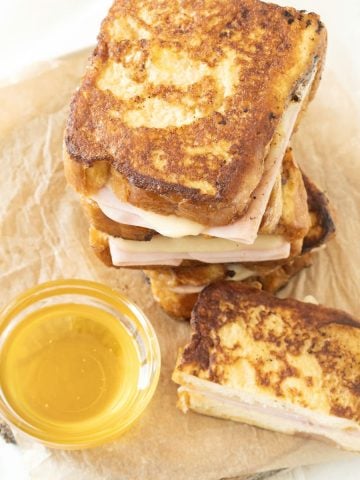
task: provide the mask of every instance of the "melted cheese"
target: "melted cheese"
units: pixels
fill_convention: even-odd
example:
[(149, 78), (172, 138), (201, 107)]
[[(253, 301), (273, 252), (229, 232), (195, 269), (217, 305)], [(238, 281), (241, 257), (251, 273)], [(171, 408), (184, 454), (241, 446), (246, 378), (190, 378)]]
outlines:
[(256, 272), (244, 267), (243, 265), (237, 264), (231, 264), (227, 265), (227, 270), (235, 273), (236, 274), (229, 278), (229, 280), (236, 281), (241, 281), (246, 279), (250, 277), (256, 273)]

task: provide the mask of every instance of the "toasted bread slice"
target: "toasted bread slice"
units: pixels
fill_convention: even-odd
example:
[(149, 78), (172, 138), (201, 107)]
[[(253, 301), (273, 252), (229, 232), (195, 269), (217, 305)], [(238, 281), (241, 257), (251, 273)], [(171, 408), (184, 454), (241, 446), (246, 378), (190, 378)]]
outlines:
[(278, 299), (267, 293), (235, 282), (218, 282), (207, 287), (201, 294), (194, 308), (191, 319), (192, 335), (191, 341), (179, 355), (172, 379), (180, 385), (178, 407), (185, 412), (189, 409), (205, 414), (234, 420), (290, 434), (299, 433), (311, 435), (331, 441), (346, 449), (360, 451), (360, 323), (351, 316), (341, 311), (290, 299)]
[(146, 228), (119, 223), (114, 221), (104, 214), (95, 201), (82, 196), (81, 203), (84, 211), (91, 225), (101, 232), (105, 233), (112, 236), (131, 240), (144, 241), (150, 240), (156, 233), (154, 230)]
[(310, 251), (315, 248), (331, 239), (335, 233), (335, 224), (333, 219), (334, 215), (329, 204), (329, 201), (324, 192), (320, 191), (316, 185), (303, 173), (303, 179), (307, 194), (311, 225), (309, 231), (308, 231), (303, 243), (302, 250), (304, 252)]
[[(226, 225), (242, 214), (248, 206), (251, 196), (264, 174), (264, 161), (272, 146), (284, 133), (283, 116), (291, 104), (307, 101), (313, 94), (319, 79), (326, 45), (326, 32), (317, 15), (253, 0), (236, 1), (208, 0), (204, 2), (168, 2), (135, 0), (131, 3), (117, 0), (102, 25), (97, 46), (79, 89), (74, 95), (66, 131), (65, 167), (68, 180), (81, 194), (90, 195), (109, 182), (121, 200), (143, 208), (197, 220), (207, 225)], [(294, 125), (286, 128), (285, 146)], [(305, 91), (301, 99), (297, 93), (301, 90)], [(311, 81), (310, 90), (304, 87)]]

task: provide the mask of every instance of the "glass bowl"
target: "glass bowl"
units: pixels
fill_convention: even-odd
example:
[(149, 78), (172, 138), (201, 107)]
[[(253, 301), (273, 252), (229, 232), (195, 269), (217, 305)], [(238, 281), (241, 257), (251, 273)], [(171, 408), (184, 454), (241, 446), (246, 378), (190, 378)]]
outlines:
[(127, 298), (107, 286), (90, 281), (75, 279), (51, 281), (41, 284), (21, 294), (0, 312), (0, 414), (12, 425), (34, 438), (51, 447), (70, 449), (89, 448), (114, 439), (128, 429), (144, 410), (152, 398), (158, 382), (160, 370), (160, 349), (154, 329), (142, 311)]

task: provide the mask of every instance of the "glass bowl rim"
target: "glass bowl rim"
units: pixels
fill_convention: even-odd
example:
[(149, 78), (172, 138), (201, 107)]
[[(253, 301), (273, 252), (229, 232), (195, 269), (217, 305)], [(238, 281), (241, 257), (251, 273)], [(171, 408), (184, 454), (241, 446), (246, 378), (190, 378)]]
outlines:
[[(52, 448), (71, 449), (81, 449), (94, 447), (108, 442), (117, 438), (133, 424), (144, 411), (154, 395), (160, 377), (161, 361), (161, 355), (159, 343), (155, 330), (147, 316), (134, 302), (114, 288), (98, 282), (85, 279), (76, 278), (74, 279), (61, 279), (46, 281), (27, 289), (13, 298), (0, 311), (0, 339), (6, 329), (21, 313), (25, 308), (46, 298), (59, 297), (66, 294), (87, 296), (99, 299), (91, 293), (100, 292), (106, 298), (99, 298), (105, 304), (107, 298), (115, 300), (118, 305), (123, 305), (130, 311), (134, 318), (125, 313), (121, 312), (135, 328), (138, 321), (143, 331), (137, 330), (145, 344), (147, 353), (151, 353), (151, 359), (148, 365), (151, 366), (150, 381), (141, 397), (134, 401), (141, 406), (127, 418), (105, 435), (101, 431), (89, 436), (84, 440), (78, 440), (74, 434), (74, 440), (67, 442), (58, 442), (49, 436), (44, 435), (42, 431), (38, 432), (37, 428), (9, 409), (0, 397), (0, 415), (12, 426), (18, 429), (24, 434)], [(25, 424), (31, 428), (24, 429)], [(77, 436), (82, 438), (81, 433)]]

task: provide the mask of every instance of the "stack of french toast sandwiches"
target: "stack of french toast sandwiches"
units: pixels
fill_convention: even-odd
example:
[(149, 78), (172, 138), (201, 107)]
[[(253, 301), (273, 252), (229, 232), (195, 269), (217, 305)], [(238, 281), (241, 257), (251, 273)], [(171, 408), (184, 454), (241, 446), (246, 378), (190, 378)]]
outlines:
[(191, 410), (291, 434), (299, 433), (325, 439), (347, 449), (360, 451), (360, 332), (358, 320), (341, 311), (294, 299), (280, 299), (273, 295), (293, 277), (316, 260), (316, 253), (333, 236), (335, 228), (327, 198), (299, 166), (289, 142), (318, 87), (324, 63), (327, 40), (326, 30), (318, 15), (255, 0), (210, 0), (188, 1), (116, 0), (101, 27), (98, 41), (78, 90), (73, 96), (65, 134), (64, 161), (67, 180), (81, 196), (82, 205), (90, 223), (89, 243), (98, 257), (108, 266), (143, 269), (155, 299), (172, 318), (191, 319), (191, 340), (179, 353), (172, 380), (179, 384), (178, 407), (185, 412)]

